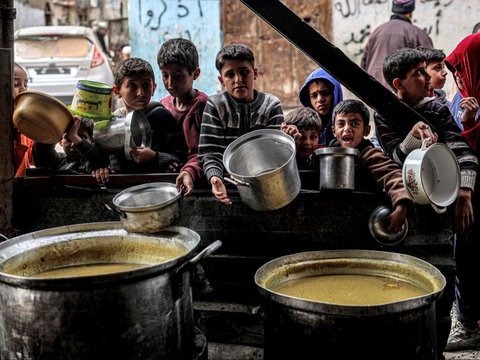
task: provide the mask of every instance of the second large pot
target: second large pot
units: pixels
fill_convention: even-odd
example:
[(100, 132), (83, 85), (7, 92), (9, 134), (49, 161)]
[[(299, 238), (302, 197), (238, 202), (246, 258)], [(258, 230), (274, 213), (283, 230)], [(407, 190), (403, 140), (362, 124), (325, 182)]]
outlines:
[(262, 211), (279, 209), (289, 204), (298, 195), (301, 185), (295, 155), (295, 142), (292, 137), (279, 130), (262, 129), (250, 132), (238, 138), (227, 146), (223, 156), (224, 165), (231, 178), (224, 178), (236, 185), (243, 202), (247, 204), (251, 209)]
[[(415, 257), (394, 253), (360, 250), (331, 250), (300, 253), (277, 258), (262, 266), (255, 275), (256, 286), (266, 300), (265, 345), (265, 358), (276, 359), (436, 359), (436, 340), (435, 301), (441, 296), (446, 280), (437, 268)], [(344, 305), (333, 302), (323, 302), (285, 295), (275, 290), (277, 286), (290, 280), (303, 279), (322, 275), (366, 275), (407, 282), (425, 290), (425, 294), (404, 300), (374, 303), (367, 305)], [(346, 294), (356, 300), (354, 293), (347, 287)], [(396, 288), (389, 284), (384, 291), (390, 291)], [(338, 290), (330, 290), (329, 294), (342, 293)]]

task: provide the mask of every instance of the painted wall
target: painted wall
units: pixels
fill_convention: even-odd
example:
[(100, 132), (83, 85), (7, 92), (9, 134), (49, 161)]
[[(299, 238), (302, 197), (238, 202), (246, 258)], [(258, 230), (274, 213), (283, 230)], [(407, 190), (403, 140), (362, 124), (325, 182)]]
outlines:
[(154, 100), (158, 100), (167, 94), (162, 82), (156, 59), (157, 53), (162, 43), (169, 39), (179, 37), (189, 39), (196, 45), (199, 52), (201, 74), (198, 80), (194, 83), (195, 87), (209, 94), (217, 92), (219, 85), (214, 62), (216, 54), (220, 50), (222, 43), (220, 17), (220, 0), (130, 0), (129, 5), (129, 21), (132, 56), (142, 58), (150, 62), (156, 73), (157, 90), (154, 96)]
[(31, 7), (22, 3), (18, 1), (14, 1), (14, 6), (16, 10), (16, 17), (14, 23), (14, 30), (20, 29), (29, 26), (41, 26), (45, 25), (45, 20), (44, 11), (41, 9)]
[[(432, 39), (435, 48), (441, 49), (448, 55), (455, 47), (460, 40), (471, 33), (473, 26), (480, 21), (480, 1), (476, 0), (416, 0), (416, 7), (413, 13), (413, 23), (426, 31)], [(333, 43), (352, 59), (359, 64), (363, 47), (366, 43), (371, 32), (379, 25), (389, 20), (391, 13), (391, 0), (333, 0), (332, 10), (333, 38)], [(453, 81), (450, 73), (444, 89), (449, 94)]]

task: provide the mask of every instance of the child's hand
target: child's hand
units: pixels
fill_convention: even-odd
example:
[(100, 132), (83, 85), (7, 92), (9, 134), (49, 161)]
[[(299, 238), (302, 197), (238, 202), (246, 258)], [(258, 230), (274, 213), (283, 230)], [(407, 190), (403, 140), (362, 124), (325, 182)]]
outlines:
[(414, 137), (423, 141), (424, 139), (431, 138), (427, 145), (431, 145), (437, 142), (438, 138), (438, 137), (437, 133), (433, 132), (429, 125), (425, 124), (425, 123), (421, 121), (416, 123), (410, 132)]
[(402, 227), (405, 222), (407, 210), (406, 206), (402, 204), (398, 204), (395, 208), (393, 212), (388, 216), (389, 225), (387, 229), (388, 232), (392, 233), (396, 233), (402, 230)]
[(280, 129), (287, 134), (291, 135), (295, 140), (300, 139), (302, 136), (298, 129), (296, 125), (288, 125), (284, 122), (283, 122)]
[(136, 163), (146, 163), (154, 161), (156, 157), (156, 152), (149, 148), (141, 147), (143, 148), (139, 148), (131, 149), (130, 151), (131, 159)]
[(217, 176), (213, 176), (210, 180), (210, 181), (212, 188), (212, 192), (215, 197), (216, 198), (221, 202), (227, 205), (231, 205), (233, 203), (232, 202), (228, 197), (227, 193), (226, 188), (223, 181), (218, 177)]
[(186, 171), (182, 171), (176, 179), (176, 187), (178, 191), (183, 191), (184, 196), (189, 196), (193, 191), (193, 180), (190, 174)]
[(471, 201), (471, 196), (472, 190), (468, 189), (461, 188), (459, 191), (455, 207), (455, 231), (459, 233), (463, 233), (473, 224), (474, 220), (473, 208)]
[(174, 163), (170, 163), (167, 168), (167, 172), (178, 172), (182, 165), (181, 163), (173, 162)]
[(96, 178), (97, 182), (102, 183), (107, 183), (109, 180), (109, 168), (100, 168), (98, 169), (92, 170), (91, 174), (92, 176), (92, 177)]
[(479, 104), (476, 98), (472, 97), (467, 97), (460, 100), (460, 107), (464, 109), (464, 111), (462, 115), (462, 122), (466, 122), (470, 120), (475, 120), (476, 115), (479, 109)]
[(82, 142), (82, 138), (78, 135), (78, 131), (80, 127), (82, 121), (80, 116), (75, 115), (73, 118), (74, 118), (74, 122), (73, 123), (67, 131), (67, 135), (66, 133), (68, 139), (73, 142), (73, 144), (77, 145)]

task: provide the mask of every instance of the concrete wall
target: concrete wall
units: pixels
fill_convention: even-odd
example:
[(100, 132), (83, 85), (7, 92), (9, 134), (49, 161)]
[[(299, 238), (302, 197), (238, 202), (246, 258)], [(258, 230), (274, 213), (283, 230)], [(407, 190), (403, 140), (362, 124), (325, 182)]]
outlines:
[(157, 53), (162, 43), (169, 39), (179, 37), (190, 39), (199, 49), (201, 75), (194, 85), (206, 93), (215, 93), (218, 88), (217, 72), (214, 65), (214, 59), (222, 44), (220, 17), (220, 0), (203, 1), (199, 0), (160, 0), (140, 0), (130, 2), (129, 15), (130, 36), (132, 49), (132, 56), (143, 58), (150, 62), (156, 73), (157, 89), (154, 99), (158, 100), (167, 94), (162, 83), (160, 72), (156, 60)]

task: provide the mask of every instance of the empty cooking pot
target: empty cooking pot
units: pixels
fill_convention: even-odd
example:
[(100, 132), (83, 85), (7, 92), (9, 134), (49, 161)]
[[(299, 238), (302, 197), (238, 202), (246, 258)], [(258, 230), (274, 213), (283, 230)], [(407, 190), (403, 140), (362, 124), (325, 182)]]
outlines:
[(294, 139), (289, 135), (279, 130), (259, 129), (248, 133), (238, 138), (227, 146), (223, 156), (224, 167), (231, 176), (224, 179), (236, 185), (243, 202), (253, 209), (261, 211), (279, 209), (293, 201), (300, 191), (301, 184), (295, 156), (296, 152)]
[(399, 243), (404, 239), (407, 234), (408, 230), (408, 222), (406, 218), (401, 230), (395, 233), (389, 232), (387, 228), (388, 222), (388, 216), (392, 213), (392, 209), (386, 206), (382, 205), (374, 210), (371, 215), (369, 219), (369, 229), (371, 234), (374, 238), (378, 242), (383, 245), (395, 245)]
[(437, 143), (427, 147), (429, 139), (423, 140), (421, 148), (413, 150), (407, 157), (403, 165), (402, 171), (403, 183), (409, 195), (414, 202), (418, 204), (430, 204), (437, 213), (442, 213), (446, 211), (446, 207), (454, 202), (457, 198), (460, 185), (460, 172), (457, 159), (455, 155), (446, 145)]
[(319, 157), (320, 190), (327, 189), (339, 189), (354, 190), (355, 182), (355, 161), (358, 154), (358, 149), (337, 147), (327, 147), (315, 150), (315, 155)]

